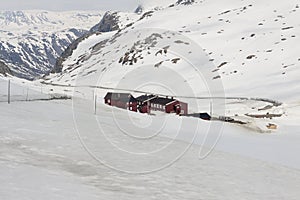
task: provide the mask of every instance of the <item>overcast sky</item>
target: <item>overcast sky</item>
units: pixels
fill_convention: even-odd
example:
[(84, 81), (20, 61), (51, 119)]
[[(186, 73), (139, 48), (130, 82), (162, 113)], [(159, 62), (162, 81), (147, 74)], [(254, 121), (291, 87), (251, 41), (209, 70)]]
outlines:
[(109, 10), (132, 11), (136, 8), (140, 1), (141, 0), (1, 0), (0, 6), (0, 10), (30, 10), (39, 9), (56, 11), (77, 10), (105, 10), (103, 11)]

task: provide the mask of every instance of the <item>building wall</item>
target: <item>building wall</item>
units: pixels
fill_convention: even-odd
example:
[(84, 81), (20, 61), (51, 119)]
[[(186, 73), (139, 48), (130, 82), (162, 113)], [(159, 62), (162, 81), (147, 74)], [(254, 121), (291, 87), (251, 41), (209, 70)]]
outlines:
[(126, 109), (132, 111), (137, 112), (137, 102), (125, 102), (113, 100), (107, 99), (109, 100), (105, 100), (105, 103), (109, 105), (124, 109)]
[(151, 109), (150, 110), (150, 105), (145, 104), (143, 105), (142, 105), (140, 110), (138, 110), (142, 113), (149, 113)]
[(188, 114), (188, 104), (183, 102), (180, 102), (181, 108), (181, 113), (179, 114)]
[(174, 113), (175, 111), (174, 106), (179, 105), (179, 101), (175, 101), (173, 102), (172, 102), (166, 105), (165, 108), (165, 112), (168, 113)]
[(163, 105), (152, 103), (150, 105), (150, 109), (154, 111), (160, 111), (165, 112), (165, 106)]
[[(187, 114), (188, 114), (188, 104), (183, 102), (177, 101), (179, 100), (174, 100), (174, 101), (166, 105), (157, 104), (151, 103), (146, 103), (139, 108), (139, 111), (142, 113), (149, 113), (151, 110), (156, 111), (160, 111), (168, 113)], [(138, 111), (138, 102), (134, 101), (135, 102), (124, 102), (116, 100), (109, 99), (105, 99), (105, 104), (106, 104), (120, 108), (125, 109), (136, 112)], [(179, 105), (178, 111), (177, 109), (176, 111), (176, 106), (178, 106)]]
[(111, 100), (109, 99), (105, 99), (105, 104), (110, 105), (111, 105)]

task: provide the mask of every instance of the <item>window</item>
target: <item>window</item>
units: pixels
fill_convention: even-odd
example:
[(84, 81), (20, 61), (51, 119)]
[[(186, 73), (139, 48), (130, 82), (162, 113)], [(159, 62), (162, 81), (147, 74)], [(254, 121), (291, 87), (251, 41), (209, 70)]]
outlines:
[(107, 102), (110, 103), (111, 101), (109, 98)]

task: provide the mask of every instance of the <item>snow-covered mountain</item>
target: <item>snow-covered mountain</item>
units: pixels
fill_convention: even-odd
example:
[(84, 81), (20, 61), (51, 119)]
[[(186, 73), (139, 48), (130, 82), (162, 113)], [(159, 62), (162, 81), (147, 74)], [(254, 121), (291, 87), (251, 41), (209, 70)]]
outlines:
[(63, 12), (35, 11), (0, 11), (0, 60), (9, 67), (14, 76), (27, 79), (34, 79), (50, 72), (54, 67), (56, 60), (65, 49), (76, 39), (84, 34), (95, 24), (101, 19), (102, 13), (94, 11), (90, 12), (85, 11)]
[[(300, 41), (300, 9), (299, 0), (274, 1), (268, 0), (147, 0), (133, 13), (110, 12), (91, 26), (92, 30), (72, 43), (56, 62), (56, 72), (37, 81), (28, 81), (12, 77), (2, 77), (1, 73), (8, 73), (6, 63), (0, 63), (0, 114), (1, 127), (0, 132), (0, 196), (7, 200), (40, 199), (87, 199), (114, 199), (121, 196), (124, 200), (147, 199), (212, 199), (217, 200), (256, 199), (297, 200), (300, 196), (300, 161), (299, 157), (300, 147), (300, 84), (300, 49), (297, 45)], [(213, 117), (210, 121), (197, 118), (154, 111), (149, 115), (106, 105), (102, 98), (110, 91), (129, 92), (134, 96), (146, 93), (172, 97), (188, 103), (189, 112), (207, 112)], [(59, 101), (40, 101), (56, 97), (65, 97)]]
[(78, 44), (87, 38), (95, 34), (117, 31), (131, 25), (132, 24), (140, 17), (137, 13), (126, 13), (114, 11), (107, 11), (103, 16), (99, 23), (98, 23), (91, 28), (88, 33), (87, 33), (80, 37), (76, 40), (70, 45), (68, 47), (60, 56), (57, 60), (54, 68), (51, 72), (61, 72), (62, 70), (62, 64), (68, 57), (72, 55), (73, 51), (77, 48)]
[[(83, 77), (88, 80), (96, 79), (101, 75), (103, 81), (101, 85), (114, 87), (120, 80), (124, 79), (123, 74), (132, 71), (136, 73), (138, 69), (147, 64), (152, 66), (151, 71), (160, 71), (161, 78), (165, 79), (164, 69), (171, 68), (184, 77), (180, 84), (188, 83), (193, 89), (198, 88), (198, 94), (203, 94), (203, 81), (193, 73), (193, 69), (191, 69), (181, 56), (188, 56), (189, 61), (199, 66), (210, 66), (210, 68), (202, 68), (210, 71), (205, 73), (205, 78), (213, 82), (222, 81), (226, 94), (230, 96), (262, 96), (275, 99), (291, 99), (298, 97), (300, 68), (299, 46), (293, 45), (299, 43), (300, 25), (298, 21), (300, 11), (298, 2), (293, 0), (283, 2), (263, 1), (254, 0), (250, 1), (233, 0), (222, 2), (215, 0), (209, 1), (170, 1), (158, 3), (162, 1), (145, 1), (151, 6), (139, 6), (144, 9), (135, 22), (125, 26), (121, 31), (109, 32), (98, 36), (93, 35), (83, 41), (78, 45), (78, 49), (63, 63), (62, 73), (49, 77), (50, 81), (71, 84)], [(146, 81), (152, 79), (143, 74), (135, 74), (133, 79)], [(206, 59), (202, 59), (201, 47), (206, 55)], [(133, 83), (123, 87), (135, 88)], [(160, 9), (153, 9), (153, 3), (157, 3), (155, 7)], [(167, 31), (174, 31), (177, 35)]]

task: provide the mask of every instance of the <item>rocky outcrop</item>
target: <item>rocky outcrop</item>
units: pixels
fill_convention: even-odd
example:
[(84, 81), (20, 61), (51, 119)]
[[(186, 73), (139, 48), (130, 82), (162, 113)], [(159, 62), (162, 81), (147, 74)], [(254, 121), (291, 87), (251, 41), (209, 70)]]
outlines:
[(96, 33), (105, 32), (109, 32), (113, 31), (118, 30), (120, 29), (119, 24), (119, 19), (118, 12), (115, 12), (107, 11), (103, 17), (100, 22), (90, 29), (90, 31), (85, 34), (77, 39), (69, 45), (56, 61), (56, 62), (55, 66), (51, 72), (52, 73), (59, 73), (62, 71), (63, 63), (68, 57), (72, 55), (75, 49), (76, 50), (79, 43), (90, 36)]
[(77, 48), (79, 43), (93, 34), (95, 34), (91, 32), (89, 32), (84, 35), (80, 37), (74, 41), (67, 47), (65, 51), (64, 50), (56, 61), (55, 65), (51, 73), (60, 73), (62, 70), (62, 63), (70, 56), (71, 56), (75, 49), (76, 50)]
[(120, 29), (119, 24), (119, 19), (118, 12), (113, 12), (109, 11), (107, 12), (106, 12), (101, 21), (90, 30), (92, 32), (109, 32), (113, 31), (118, 30)]
[(144, 11), (144, 7), (141, 5), (139, 5), (134, 12), (137, 14), (142, 14)]
[(8, 66), (4, 63), (5, 62), (0, 61), (0, 74), (3, 74), (5, 76), (9, 74), (12, 75), (12, 73)]
[(176, 3), (176, 4), (189, 5), (193, 4), (195, 1), (196, 0), (178, 0)]

